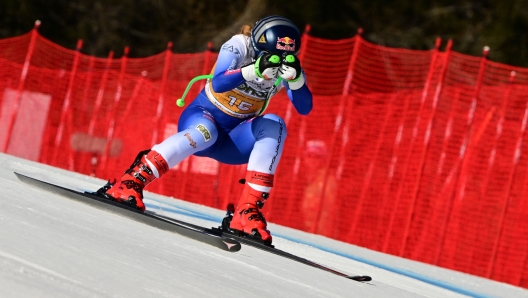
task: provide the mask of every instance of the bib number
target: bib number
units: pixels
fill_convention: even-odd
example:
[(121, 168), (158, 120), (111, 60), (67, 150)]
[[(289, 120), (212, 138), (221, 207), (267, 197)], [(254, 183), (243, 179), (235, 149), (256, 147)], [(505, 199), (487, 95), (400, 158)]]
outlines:
[(241, 101), (237, 105), (237, 98), (234, 96), (230, 95), (229, 97), (228, 95), (229, 100), (228, 102), (229, 106), (234, 107), (240, 111), (248, 111), (253, 106), (252, 104), (247, 102)]

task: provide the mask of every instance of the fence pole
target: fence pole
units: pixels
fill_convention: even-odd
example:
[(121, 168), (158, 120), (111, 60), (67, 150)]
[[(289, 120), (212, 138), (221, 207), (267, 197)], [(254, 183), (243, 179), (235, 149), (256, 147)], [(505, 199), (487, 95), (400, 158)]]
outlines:
[[(71, 71), (66, 94), (63, 103), (61, 113), (60, 121), (56, 136), (54, 143), (54, 156), (52, 160), (54, 165), (58, 165), (58, 160), (59, 152), (64, 152), (65, 148), (61, 148), (61, 144), (64, 132), (67, 125), (68, 118), (71, 118), (69, 111), (71, 104), (71, 96), (74, 80), (77, 72), (78, 64), (80, 56), (80, 51), (82, 47), (82, 40), (78, 40), (76, 47), (74, 59)], [(68, 166), (68, 170), (73, 170), (73, 164), (71, 160), (71, 147), (69, 151)]]
[[(491, 256), (491, 259), (485, 276), (490, 279), (495, 267), (498, 251), (498, 246), (502, 243), (503, 239), (504, 231), (504, 223), (506, 215), (511, 203), (511, 193), (513, 182), (513, 178), (515, 175), (517, 167), (519, 161), (519, 157), (518, 152), (520, 152), (522, 141), (522, 136), (524, 132), (526, 121), (526, 114), (525, 114), (520, 132), (513, 157), (512, 161), (514, 168), (508, 179), (508, 192), (506, 196), (506, 201), (502, 209), (500, 214), (500, 218), (498, 223), (499, 229), (499, 233), (494, 243)], [(508, 88), (504, 97), (504, 101), (503, 106), (501, 113), (501, 126), (505, 116), (506, 103), (510, 98), (516, 73), (513, 70), (510, 74), (509, 84)], [(498, 140), (499, 134), (495, 141), (495, 147)], [(496, 130), (499, 131), (499, 128)]]
[[(472, 100), (472, 104), (468, 112), (467, 126), (469, 130), (465, 139), (461, 147), (459, 159), (460, 167), (457, 178), (455, 182), (454, 193), (451, 197), (448, 210), (448, 215), (443, 225), (443, 231), (440, 240), (438, 253), (435, 264), (438, 265), (445, 251), (444, 247), (447, 236), (447, 228), (449, 224), (453, 219), (453, 207), (463, 194), (465, 187), (465, 183), (468, 160), (468, 151), (471, 149), (472, 145), (477, 143), (487, 123), (485, 120), (476, 133), (474, 133), (474, 118), (478, 103), (478, 99), (486, 66), (487, 56), (489, 52), (489, 48), (485, 46), (483, 53), (483, 57), (481, 58), (477, 80)], [(487, 117), (491, 116), (489, 113), (493, 111), (489, 111)]]
[[(88, 128), (88, 134), (93, 137), (94, 134), (95, 126), (98, 118), (99, 118), (100, 109), (102, 104), (106, 87), (106, 83), (108, 79), (108, 76), (113, 58), (114, 52), (110, 51), (108, 56), (106, 60), (105, 68), (102, 76), (100, 85), (97, 94), (93, 110), (92, 111), (90, 120)], [(99, 164), (100, 154), (94, 151), (90, 160), (91, 170), (90, 176), (95, 176), (96, 174), (97, 168)]]
[(84, 123), (86, 120), (88, 109), (88, 102), (87, 98), (89, 93), (90, 86), (92, 81), (94, 70), (95, 57), (90, 55), (87, 75), (88, 76), (85, 85), (81, 101), (82, 105), (82, 110), (80, 123)]
[(398, 94), (394, 93), (388, 103), (388, 107), (384, 119), (381, 131), (377, 141), (372, 160), (370, 160), (369, 165), (364, 177), (364, 181), (361, 189), (359, 198), (356, 205), (352, 219), (352, 223), (350, 231), (355, 231), (357, 227), (358, 222), (362, 212), (366, 194), (370, 186), (372, 175), (379, 153), (383, 141), (383, 137), (386, 131), (389, 124), (389, 118), (392, 112), (392, 107), (398, 96)]
[[(436, 177), (439, 177), (440, 179), (444, 168), (445, 161), (447, 154), (448, 146), (452, 133), (452, 128), (455, 116), (456, 107), (457, 107), (460, 96), (460, 90), (456, 90), (455, 94), (450, 100), (450, 109), (448, 119), (445, 126), (442, 142), (442, 147), (438, 164), (436, 172)], [(429, 228), (421, 231), (422, 235), (427, 235), (431, 229), (430, 227), (435, 224), (436, 219), (440, 216), (441, 211), (438, 205), (438, 202), (442, 202), (443, 195), (447, 187), (453, 179), (454, 175), (453, 168), (446, 177), (442, 184), (440, 187), (439, 191), (435, 191), (435, 197), (431, 200), (436, 203), (432, 214), (429, 218)], [(432, 255), (437, 256), (439, 247), (435, 245), (436, 249)], [(420, 249), (416, 249), (415, 255), (420, 254)], [(426, 244), (422, 242), (420, 245), (422, 247)], [(417, 257), (410, 257), (414, 259), (417, 259)]]
[[(123, 113), (123, 119), (128, 119), (128, 117), (127, 117), (131, 112), (133, 104), (134, 101), (138, 98), (140, 90), (141, 90), (147, 75), (147, 71), (142, 71), (140, 76), (137, 81), (133, 90), (130, 100), (128, 100), (126, 107)], [(117, 130), (115, 131), (121, 130), (122, 126), (118, 126)]]
[[(404, 115), (400, 119), (398, 125), (398, 131), (395, 138), (394, 142), (394, 146), (392, 150), (392, 157), (390, 163), (388, 167), (386, 182), (383, 187), (383, 195), (381, 200), (382, 204), (380, 210), (379, 208), (381, 214), (385, 214), (385, 211), (390, 204), (388, 197), (395, 171), (398, 160), (398, 156), (399, 148), (401, 143), (406, 120), (407, 117), (411, 99), (411, 96), (407, 96), (404, 105), (401, 115)], [(376, 226), (373, 231), (381, 235), (386, 231), (386, 227), (383, 227), (383, 222), (379, 219)], [(383, 244), (380, 239), (377, 244), (380, 246), (375, 250), (381, 251)]]
[(113, 51), (110, 51), (106, 61), (105, 69), (101, 80), (101, 84), (99, 89), (97, 95), (94, 107), (88, 130), (88, 134), (92, 135), (94, 132), (96, 120), (98, 119), (99, 114), (103, 99), (109, 72), (110, 70), (112, 60), (114, 55)]
[(111, 146), (113, 139), (115, 129), (115, 125), (118, 115), (118, 109), (119, 103), (122, 97), (123, 87), (123, 82), (127, 64), (128, 60), (129, 48), (128, 46), (124, 48), (124, 53), (121, 59), (121, 64), (117, 88), (114, 98), (113, 105), (110, 111), (107, 121), (108, 125), (105, 148), (104, 152), (101, 157), (101, 161), (100, 176), (105, 176), (106, 174), (108, 160)]
[[(410, 236), (410, 230), (413, 216), (415, 212), (417, 201), (418, 192), (420, 187), (422, 176), (425, 166), (425, 159), (430, 147), (430, 137), (432, 128), (432, 124), (435, 116), (440, 95), (442, 90), (444, 70), (443, 68), (442, 71), (432, 102), (432, 111), (430, 117), (429, 117), (424, 139), (423, 149), (420, 156), (419, 171), (416, 177), (416, 181), (413, 186), (411, 202), (410, 204), (411, 208), (407, 218), (404, 230), (403, 241), (401, 248), (398, 254), (399, 256), (403, 256)], [(441, 43), (441, 39), (437, 38), (430, 67), (427, 78), (425, 83), (421, 101), (423, 105), (428, 95), (428, 90), (432, 79), (439, 53), (439, 48)]]
[(165, 58), (164, 67), (162, 75), (162, 79), (160, 89), (158, 100), (158, 104), (157, 108), (154, 122), (157, 128), (154, 130), (151, 142), (152, 145), (157, 144), (160, 132), (163, 131), (161, 127), (162, 125), (160, 121), (163, 111), (165, 90), (168, 78), (168, 74), (172, 53), (172, 46), (173, 46), (172, 42), (169, 42), (166, 49), (165, 54)]
[[(325, 176), (328, 175), (332, 160), (332, 156), (336, 156), (336, 146), (338, 135), (342, 134), (341, 128), (343, 123), (343, 119), (349, 103), (347, 99), (350, 95), (351, 91), (355, 68), (357, 60), (360, 45), (363, 41), (362, 35), (363, 33), (363, 29), (359, 28), (355, 37), (354, 38), (354, 44), (350, 58), (347, 73), (340, 98), (339, 111), (335, 121), (333, 135), (330, 143), (328, 147), (328, 155), (325, 166)], [(316, 221), (313, 227), (311, 232), (315, 231), (316, 227), (319, 223), (320, 218), (322, 211), (322, 205), (321, 203), (319, 208)], [(321, 191), (320, 200), (324, 197), (326, 190), (327, 182), (326, 180)], [(345, 239), (351, 239), (354, 232), (350, 227)], [(353, 99), (350, 103), (350, 109), (353, 109)], [(335, 211), (335, 206), (333, 206), (333, 207)]]
[[(143, 85), (145, 82), (147, 74), (147, 71), (142, 71), (141, 74), (137, 80), (133, 90), (131, 96), (127, 101), (127, 103), (123, 113), (122, 114), (122, 119), (129, 119), (133, 118), (128, 116), (132, 114), (132, 116), (135, 114), (132, 109), (135, 101), (139, 99), (140, 90), (142, 90)], [(122, 125), (118, 125), (115, 129), (115, 136), (122, 132), (123, 129), (127, 129)], [(112, 145), (111, 141), (107, 141), (107, 147), (110, 143), (110, 150), (107, 151), (107, 149), (105, 146), (105, 151), (108, 156), (111, 152), (111, 145)], [(108, 177), (112, 177), (109, 174)]]
[[(418, 113), (418, 114), (414, 123), (412, 135), (410, 141), (410, 147), (404, 161), (403, 165), (402, 176), (402, 180), (398, 186), (394, 207), (392, 211), (384, 241), (382, 251), (387, 253), (392, 232), (395, 225), (394, 223), (396, 216), (397, 211), (400, 204), (402, 194), (406, 179), (411, 157), (415, 147), (415, 140), (417, 136), (421, 120), (421, 115), (423, 111), (425, 104), (425, 96), (422, 96), (422, 99)], [(446, 64), (449, 59), (449, 50), (452, 45), (452, 41), (449, 39), (447, 46), (446, 52), (446, 56), (443, 67), (445, 68), (442, 71), (445, 71)], [(438, 96), (441, 89), (438, 85), (437, 87)], [(404, 246), (406, 240), (404, 237), (402, 240)]]
[(38, 29), (41, 23), (39, 20), (37, 20), (31, 33), (28, 49), (20, 78), (20, 80), (17, 88), (15, 100), (14, 100), (7, 128), (6, 129), (7, 132), (3, 150), (4, 153), (6, 153), (9, 145), (16, 117), (17, 117), (22, 95), (23, 90), (30, 65), (31, 60), (35, 45), (36, 39), (38, 35)]
[[(492, 142), (491, 146), (490, 155), (488, 159), (487, 168), (484, 176), (482, 181), (480, 183), (481, 185), (478, 196), (485, 198), (489, 183), (490, 178), (492, 171), (494, 163), (495, 164), (497, 144), (502, 132), (503, 128), (506, 107), (509, 100), (511, 92), (511, 88), (513, 84), (513, 78), (515, 77), (510, 75), (510, 81), (508, 87), (505, 92), (502, 102), (501, 108), (499, 112), (498, 118), (498, 122), (496, 126), (495, 133), (495, 137)], [(475, 254), (475, 250), (482, 248), (474, 246), (469, 254), (468, 259), (473, 260)], [(476, 206), (477, 214), (482, 212), (483, 205), (481, 204)], [(485, 237), (489, 237), (487, 232)], [(514, 72), (510, 73), (513, 74)]]
[[(518, 150), (516, 153), (516, 158), (520, 160), (523, 138), (526, 132), (526, 128), (528, 123), (528, 101), (525, 107), (524, 116), (521, 127), (521, 131), (519, 135), (519, 144), (517, 148)], [(528, 268), (528, 252), (525, 248), (520, 250), (524, 253), (522, 257), (523, 261), (519, 264), (519, 268)], [(523, 274), (528, 273), (528, 270), (524, 269), (515, 279), (514, 285), (522, 286), (521, 284), (524, 278)], [(522, 180), (520, 195), (523, 198), (527, 196), (523, 196), (525, 192), (526, 187), (528, 184), (528, 175), (524, 175), (526, 176)], [(528, 200), (522, 199), (519, 208), (517, 208), (520, 212), (528, 210)], [(523, 229), (520, 225), (517, 226), (518, 231), (523, 231), (525, 236), (527, 234), (526, 228)], [(525, 220), (522, 217), (521, 220)], [(526, 283), (523, 285), (526, 286)]]

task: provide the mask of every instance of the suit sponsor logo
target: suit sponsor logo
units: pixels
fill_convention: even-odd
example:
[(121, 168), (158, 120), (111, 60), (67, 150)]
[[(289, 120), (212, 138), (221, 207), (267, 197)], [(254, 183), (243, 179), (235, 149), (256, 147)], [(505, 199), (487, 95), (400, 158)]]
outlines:
[(190, 144), (190, 146), (194, 148), (195, 150), (197, 147), (197, 143), (193, 140), (191, 135), (188, 133), (184, 134), (185, 138), (186, 136), (188, 140), (189, 140)]
[(237, 70), (227, 70), (225, 73), (225, 75), (229, 75), (237, 73), (239, 73), (242, 71), (239, 69), (235, 69)]
[(212, 139), (211, 135), (209, 131), (204, 125), (200, 124), (198, 125), (197, 125), (196, 129), (201, 133), (204, 138), (205, 142), (207, 142), (211, 140)]
[(260, 91), (257, 90), (253, 87), (248, 84), (248, 82), (246, 82), (235, 88), (239, 91), (244, 94), (255, 97), (261, 99), (265, 99), (268, 93), (269, 87), (268, 90)]
[(277, 144), (275, 150), (275, 154), (272, 159), (271, 163), (269, 167), (269, 170), (272, 171), (273, 166), (279, 154), (280, 148), (282, 142), (283, 130), (283, 121), (281, 120), (279, 120), (279, 125), (280, 123), (279, 130), (279, 135), (277, 140)]
[(240, 55), (240, 53), (236, 47), (230, 44), (224, 44), (221, 49), (222, 50), (228, 51), (234, 53), (236, 55)]

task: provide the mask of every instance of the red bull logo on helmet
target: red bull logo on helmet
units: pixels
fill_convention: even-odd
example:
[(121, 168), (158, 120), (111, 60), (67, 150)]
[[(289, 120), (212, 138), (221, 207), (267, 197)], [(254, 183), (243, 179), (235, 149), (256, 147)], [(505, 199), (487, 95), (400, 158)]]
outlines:
[(276, 49), (284, 51), (295, 51), (295, 39), (291, 39), (290, 37), (278, 37), (277, 40)]

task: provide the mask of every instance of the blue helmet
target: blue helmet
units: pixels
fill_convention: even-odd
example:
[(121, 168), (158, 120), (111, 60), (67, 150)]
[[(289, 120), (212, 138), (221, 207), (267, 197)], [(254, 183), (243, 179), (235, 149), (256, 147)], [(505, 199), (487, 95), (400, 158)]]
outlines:
[(251, 42), (257, 56), (263, 51), (275, 54), (281, 55), (285, 53), (297, 55), (300, 49), (301, 43), (301, 35), (299, 30), (293, 22), (286, 18), (276, 15), (269, 16), (262, 19), (257, 22), (251, 32)]

